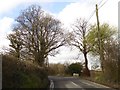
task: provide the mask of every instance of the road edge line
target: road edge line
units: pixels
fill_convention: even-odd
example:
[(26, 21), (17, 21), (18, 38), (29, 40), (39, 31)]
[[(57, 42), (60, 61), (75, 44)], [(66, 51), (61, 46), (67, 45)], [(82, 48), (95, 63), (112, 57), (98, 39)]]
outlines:
[(53, 90), (54, 88), (54, 84), (53, 80), (50, 80), (50, 90)]

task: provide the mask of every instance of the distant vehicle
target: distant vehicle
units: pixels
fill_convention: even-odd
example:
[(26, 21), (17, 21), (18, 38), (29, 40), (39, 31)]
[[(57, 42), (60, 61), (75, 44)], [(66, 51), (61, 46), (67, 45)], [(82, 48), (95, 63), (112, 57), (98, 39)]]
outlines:
[(78, 77), (80, 75), (77, 73), (73, 73), (74, 78), (75, 77)]

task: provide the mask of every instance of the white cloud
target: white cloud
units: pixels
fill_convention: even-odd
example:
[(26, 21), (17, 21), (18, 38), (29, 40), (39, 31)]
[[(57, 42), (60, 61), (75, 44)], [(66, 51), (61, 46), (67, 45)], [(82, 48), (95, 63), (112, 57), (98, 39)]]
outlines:
[[(62, 21), (62, 24), (63, 22), (65, 26), (70, 27), (70, 25), (77, 19), (75, 18), (80, 18), (78, 17), (88, 19), (93, 11), (95, 10), (95, 4), (100, 3), (100, 0), (99, 2), (96, 0), (86, 0), (86, 3), (85, 1), (83, 2), (84, 1), (73, 3), (72, 3), (68, 5), (58, 14), (58, 18)], [(106, 22), (113, 25), (117, 26), (118, 20), (117, 22), (118, 18), (118, 0), (108, 0), (103, 7), (100, 8), (99, 13), (99, 14), (100, 23), (102, 23)], [(94, 13), (93, 17), (91, 18), (90, 23), (96, 23), (96, 16), (95, 14), (97, 13)], [(104, 4), (105, 1), (103, 0), (103, 1), (100, 5), (100, 7), (103, 3)]]
[(5, 17), (4, 18), (0, 20), (0, 30), (1, 32), (5, 32), (10, 29), (11, 23), (13, 23), (14, 19), (13, 18)]
[[(71, 23), (73, 23), (75, 19), (79, 17), (83, 18), (88, 19), (91, 14), (95, 9), (95, 4), (100, 2), (101, 0), (71, 0), (56, 0), (58, 1), (52, 0), (10, 0), (8, 3), (8, 0), (1, 0), (0, 3), (0, 14), (8, 11), (11, 10), (17, 6), (24, 3), (28, 4), (26, 3), (30, 2), (28, 3), (39, 2), (70, 2), (74, 2), (76, 3), (72, 3), (68, 5), (58, 14), (58, 18), (66, 25), (64, 26), (70, 27)], [(99, 10), (99, 14), (100, 24), (104, 22), (108, 22), (109, 23), (117, 26), (118, 10), (117, 11), (118, 5), (118, 0), (108, 0), (108, 2)], [(4, 46), (8, 46), (9, 41), (7, 40), (6, 39), (6, 34), (11, 30), (11, 26), (14, 21), (13, 19), (8, 17), (5, 17), (0, 20), (0, 48), (2, 48)], [(69, 49), (65, 49), (64, 47), (60, 53), (60, 55), (56, 55), (56, 57), (52, 58), (52, 57), (50, 58), (52, 62), (63, 62), (68, 59), (70, 60), (70, 58), (77, 56), (78, 52), (77, 50), (70, 51)], [(96, 18), (95, 13), (94, 15), (90, 21), (91, 22), (93, 23), (96, 22)], [(76, 2), (74, 1), (78, 1)]]
[(7, 33), (8, 35), (11, 31), (11, 25), (13, 24), (14, 20), (13, 18), (5, 17), (1, 19), (0, 22), (0, 49), (2, 50), (3, 47), (8, 47), (9, 43), (9, 40), (8, 42), (6, 35), (7, 37)]
[(62, 21), (60, 22), (64, 23), (65, 26), (70, 27), (70, 25), (77, 19), (75, 18), (81, 17), (82, 18), (86, 18), (89, 14), (88, 10), (89, 12), (91, 7), (89, 8), (88, 9), (87, 4), (83, 3), (85, 4), (82, 3), (82, 4), (78, 2), (76, 3), (71, 3), (71, 4), (66, 6), (58, 15), (58, 18)]
[(117, 26), (118, 24), (118, 1), (120, 0), (114, 0), (116, 1), (111, 0), (107, 0), (109, 1), (99, 10), (99, 17), (101, 21), (102, 22), (106, 22), (112, 25)]
[[(80, 52), (79, 51), (79, 50), (74, 47), (73, 46), (71, 51), (70, 47), (62, 47), (61, 46), (60, 51), (61, 49), (60, 54), (58, 54), (54, 57), (49, 56), (48, 59), (49, 57), (49, 63), (63, 63), (61, 64), (67, 63), (65, 62), (72, 63), (79, 62), (84, 63), (84, 57), (82, 53)], [(95, 59), (97, 58), (92, 58), (89, 54), (88, 56), (88, 66), (91, 70), (91, 65), (93, 64), (93, 60), (95, 64)]]
[(14, 8), (19, 4), (23, 2), (25, 0), (18, 0), (20, 1), (16, 0), (12, 0), (10, 1), (6, 0), (2, 0), (1, 2), (0, 0), (0, 13), (6, 12)]
[(71, 51), (70, 47), (61, 47), (60, 49), (60, 53), (58, 54), (54, 57), (49, 56), (50, 63), (51, 62), (64, 62), (66, 59), (68, 61), (69, 60), (73, 61), (72, 60), (74, 61), (78, 56), (79, 50), (75, 48), (74, 47)]
[[(86, 0), (86, 3), (85, 0), (82, 0), (79, 2), (72, 3), (66, 6), (58, 15), (58, 17), (65, 26), (65, 28), (66, 26), (69, 30), (71, 25), (76, 19), (76, 18), (80, 18), (78, 17), (88, 19), (93, 11), (95, 10), (95, 4), (99, 4), (101, 0), (97, 1), (98, 0)], [(117, 27), (118, 19), (118, 0), (108, 0), (105, 5), (102, 5), (104, 6), (100, 8), (99, 12), (99, 16), (100, 24), (104, 23), (104, 22), (108, 23)], [(70, 57), (71, 57), (71, 58), (77, 55), (79, 52), (75, 50), (71, 51), (67, 50), (69, 51), (65, 50), (65, 52), (63, 51), (61, 51), (61, 54), (56, 56), (55, 58), (50, 58), (51, 62), (61, 62), (59, 61), (63, 62), (67, 60), (68, 61), (70, 61), (66, 59)], [(93, 17), (90, 19), (89, 23), (96, 23), (96, 16), (95, 14), (97, 13), (94, 13)], [(91, 61), (89, 61), (88, 66), (89, 64), (89, 68), (91, 68)], [(101, 4), (101, 6), (104, 2), (104, 0), (103, 1)], [(81, 57), (81, 59), (84, 59), (84, 57)], [(90, 59), (90, 57), (87, 58)]]
[(74, 2), (78, 0), (9, 0), (11, 1), (5, 0), (0, 0), (0, 13), (6, 12), (12, 9), (21, 4), (26, 4), (27, 5), (29, 3), (37, 3), (46, 2), (44, 3), (49, 2)]
[(9, 0), (11, 1), (5, 0), (1, 0), (0, 3), (0, 13), (3, 13), (13, 9), (17, 6), (21, 4), (26, 4), (27, 5), (29, 3), (42, 2), (46, 2), (50, 1), (48, 2), (52, 1), (51, 2), (55, 0)]

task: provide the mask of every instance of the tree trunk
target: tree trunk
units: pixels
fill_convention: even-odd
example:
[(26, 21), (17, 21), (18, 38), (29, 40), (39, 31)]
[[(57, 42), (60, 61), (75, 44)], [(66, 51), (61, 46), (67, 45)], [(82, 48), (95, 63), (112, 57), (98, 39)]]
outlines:
[(44, 56), (41, 54), (37, 52), (36, 51), (35, 57), (35, 61), (42, 67), (44, 64)]
[(45, 62), (44, 56), (40, 54), (38, 60), (39, 58), (39, 64), (42, 68), (44, 65), (44, 60)]
[(85, 51), (84, 55), (85, 61), (85, 69), (83, 70), (83, 74), (88, 77), (90, 77), (90, 71), (88, 67), (88, 62), (87, 57), (87, 53)]
[(19, 59), (20, 61), (20, 50), (18, 48), (16, 51), (17, 57), (16, 55), (18, 61)]

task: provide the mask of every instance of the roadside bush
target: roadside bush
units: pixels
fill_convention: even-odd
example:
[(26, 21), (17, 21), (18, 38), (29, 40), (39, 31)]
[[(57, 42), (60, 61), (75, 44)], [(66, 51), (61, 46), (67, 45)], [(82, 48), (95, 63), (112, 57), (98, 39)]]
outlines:
[(118, 45), (117, 40), (112, 39), (111, 41), (110, 39), (110, 43), (106, 43), (105, 46), (105, 54), (104, 58), (105, 56), (104, 65), (104, 77), (106, 81), (111, 82), (118, 83), (118, 81), (119, 77), (118, 79), (119, 73), (118, 75), (119, 70), (119, 66), (118, 59), (119, 55), (118, 50), (119, 49)]
[(119, 83), (118, 82), (118, 70), (117, 61), (108, 60), (110, 61), (106, 61), (105, 64), (106, 64), (104, 74), (103, 74), (106, 81), (111, 82)]
[(73, 75), (73, 73), (79, 73), (77, 74), (81, 75), (82, 65), (79, 63), (73, 63), (71, 64), (67, 67), (66, 72), (67, 73), (71, 75)]
[(58, 64), (49, 64), (49, 70), (48, 71), (49, 75), (64, 75), (65, 73), (65, 68), (64, 64), (56, 63)]
[(16, 58), (6, 55), (3, 55), (2, 60), (2, 84), (3, 86), (1, 87), (6, 88), (47, 88), (49, 83), (48, 77), (47, 73), (45, 69), (40, 67), (37, 65), (27, 61), (20, 61), (16, 60)]

